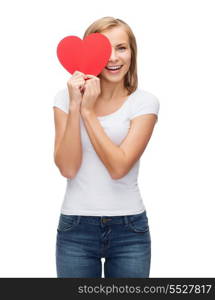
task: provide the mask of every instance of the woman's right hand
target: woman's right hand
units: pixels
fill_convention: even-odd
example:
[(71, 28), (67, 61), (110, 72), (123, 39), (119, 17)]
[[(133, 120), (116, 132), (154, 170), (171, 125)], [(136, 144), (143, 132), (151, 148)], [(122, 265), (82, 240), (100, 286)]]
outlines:
[(69, 79), (67, 82), (68, 92), (69, 92), (70, 104), (71, 106), (71, 102), (81, 105), (82, 98), (82, 94), (85, 83), (85, 74), (79, 71), (75, 71), (72, 76)]

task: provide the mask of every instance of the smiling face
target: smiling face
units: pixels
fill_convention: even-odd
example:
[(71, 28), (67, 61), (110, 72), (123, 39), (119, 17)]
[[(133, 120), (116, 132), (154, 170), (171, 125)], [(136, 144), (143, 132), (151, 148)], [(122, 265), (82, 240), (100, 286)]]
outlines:
[[(123, 27), (119, 26), (100, 32), (108, 38), (111, 44), (112, 48), (112, 52), (108, 62), (106, 66), (102, 71), (99, 76), (102, 79), (106, 80), (110, 82), (119, 82), (123, 80), (125, 76), (129, 69), (131, 61), (131, 50), (130, 48), (128, 36)], [(116, 67), (115, 70), (110, 70), (109, 67)], [(119, 69), (117, 68), (120, 67)]]

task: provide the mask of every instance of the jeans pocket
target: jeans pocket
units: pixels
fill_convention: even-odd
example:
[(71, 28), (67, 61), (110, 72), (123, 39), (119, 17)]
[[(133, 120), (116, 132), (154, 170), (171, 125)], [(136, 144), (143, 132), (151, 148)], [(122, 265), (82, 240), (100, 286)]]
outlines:
[(61, 214), (60, 217), (57, 229), (58, 232), (67, 232), (73, 230), (78, 224), (75, 220), (73, 215), (69, 216), (71, 215), (65, 215)]
[(128, 225), (129, 230), (133, 231), (131, 232), (141, 233), (145, 233), (149, 231), (148, 219), (145, 213), (142, 214), (136, 218), (132, 219), (134, 220), (129, 221), (127, 225)]

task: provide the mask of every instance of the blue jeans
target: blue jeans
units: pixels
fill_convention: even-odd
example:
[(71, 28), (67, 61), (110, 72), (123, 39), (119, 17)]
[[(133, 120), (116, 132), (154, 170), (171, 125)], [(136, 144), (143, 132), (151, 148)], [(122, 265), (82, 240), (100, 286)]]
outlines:
[(60, 214), (60, 217), (57, 230), (56, 253), (56, 259), (57, 277), (84, 278), (102, 278), (102, 265), (101, 258), (105, 258), (104, 267), (104, 278), (149, 278), (151, 255), (151, 241), (147, 215), (145, 210), (144, 212), (136, 215), (118, 216), (91, 216), (69, 215)]

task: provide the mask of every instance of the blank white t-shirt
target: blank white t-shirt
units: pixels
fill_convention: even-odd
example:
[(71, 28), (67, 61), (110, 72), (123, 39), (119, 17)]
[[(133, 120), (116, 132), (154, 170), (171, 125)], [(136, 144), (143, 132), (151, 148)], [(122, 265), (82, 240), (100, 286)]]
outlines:
[[(80, 116), (81, 139), (83, 152), (82, 164), (76, 175), (73, 179), (67, 179), (67, 184), (60, 213), (69, 215), (104, 216), (117, 216), (138, 214), (144, 211), (145, 207), (139, 190), (138, 183), (139, 159), (125, 176), (119, 179), (112, 179), (109, 173), (101, 160), (95, 151), (92, 145), (84, 124)], [(106, 116), (97, 117), (106, 134), (115, 145), (120, 145), (123, 140), (127, 135), (130, 127), (130, 121), (140, 115), (153, 113), (158, 116), (160, 104), (158, 98), (152, 94), (141, 89), (136, 89), (126, 100), (118, 110)], [(53, 105), (68, 113), (69, 109), (69, 98), (68, 89), (66, 88), (57, 92), (55, 96)]]

